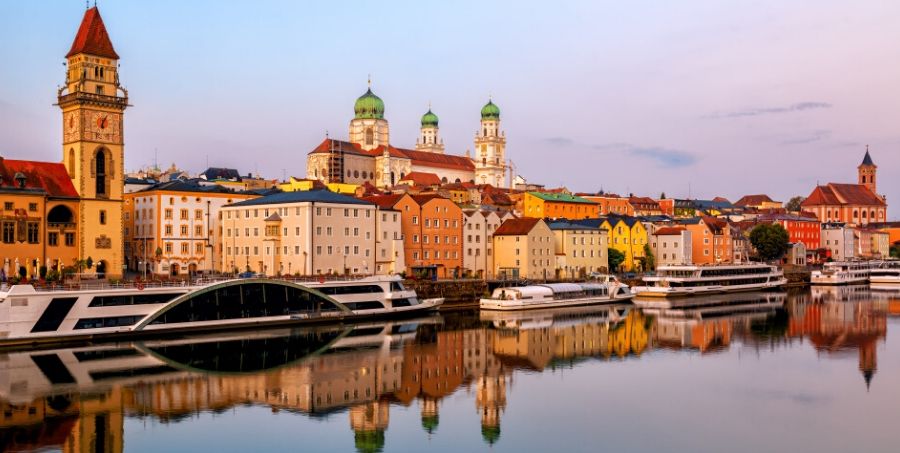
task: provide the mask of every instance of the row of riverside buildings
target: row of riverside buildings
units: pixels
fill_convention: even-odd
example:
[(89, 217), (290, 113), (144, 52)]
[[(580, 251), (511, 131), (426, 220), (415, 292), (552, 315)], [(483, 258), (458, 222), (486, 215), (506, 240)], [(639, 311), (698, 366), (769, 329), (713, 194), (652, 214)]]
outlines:
[(797, 210), (790, 212), (766, 195), (749, 195), (733, 203), (723, 197), (706, 200), (622, 196), (606, 193), (573, 193), (565, 188), (549, 189), (512, 174), (499, 108), (492, 100), (482, 107), (472, 151), (460, 156), (445, 152), (437, 115), (429, 109), (423, 116), (415, 150), (392, 146), (384, 102), (369, 89), (355, 103), (347, 141), (327, 137), (307, 154), (306, 176), (282, 181), (242, 175), (233, 169), (211, 168), (193, 178), (175, 167), (126, 175), (124, 164), (124, 115), (130, 99), (119, 78), (119, 59), (97, 7), (87, 9), (67, 56), (65, 83), (57, 92), (62, 118), (62, 150), (60, 162), (0, 159), (0, 277), (43, 278), (47, 272), (75, 268), (84, 273), (119, 278), (126, 270), (161, 276), (184, 276), (204, 272), (253, 272), (268, 275), (379, 274), (402, 273), (447, 278), (573, 278), (609, 270), (609, 251), (614, 248), (625, 258), (616, 270), (641, 271), (658, 264), (704, 264), (745, 262), (753, 253), (747, 239), (750, 229), (763, 221), (783, 224), (792, 237), (791, 262), (888, 256), (890, 246), (900, 239), (894, 224), (887, 222), (887, 200), (876, 191), (877, 169), (867, 149), (855, 183), (818, 185)]

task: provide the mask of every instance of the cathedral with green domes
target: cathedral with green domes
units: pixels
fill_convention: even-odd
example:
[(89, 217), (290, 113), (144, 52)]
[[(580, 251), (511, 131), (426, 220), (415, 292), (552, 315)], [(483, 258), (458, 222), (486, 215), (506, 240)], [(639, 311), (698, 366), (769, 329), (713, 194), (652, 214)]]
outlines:
[(469, 182), (477, 184), (489, 184), (496, 187), (506, 187), (508, 180), (506, 174), (508, 167), (505, 157), (505, 135), (500, 128), (500, 109), (491, 100), (482, 108), (480, 127), (474, 138), (474, 155), (461, 156), (445, 153), (445, 147), (439, 133), (439, 118), (430, 108), (421, 118), (421, 128), (414, 149), (399, 148), (391, 145), (389, 124), (385, 117), (385, 103), (370, 88), (355, 101), (353, 118), (350, 122), (348, 141), (328, 137), (307, 155), (307, 178), (320, 180), (327, 183), (371, 184), (379, 188), (390, 188), (402, 181), (415, 183), (416, 178), (435, 179), (430, 175), (435, 175), (442, 183)]

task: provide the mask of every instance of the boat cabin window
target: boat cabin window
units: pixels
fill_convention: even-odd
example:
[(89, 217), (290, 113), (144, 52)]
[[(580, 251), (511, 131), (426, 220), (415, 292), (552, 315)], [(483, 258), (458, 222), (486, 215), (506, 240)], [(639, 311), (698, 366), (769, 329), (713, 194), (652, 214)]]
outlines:
[(383, 293), (384, 291), (379, 285), (354, 285), (352, 286), (343, 286), (325, 287), (313, 288), (327, 295), (343, 295), (354, 294), (377, 293)]

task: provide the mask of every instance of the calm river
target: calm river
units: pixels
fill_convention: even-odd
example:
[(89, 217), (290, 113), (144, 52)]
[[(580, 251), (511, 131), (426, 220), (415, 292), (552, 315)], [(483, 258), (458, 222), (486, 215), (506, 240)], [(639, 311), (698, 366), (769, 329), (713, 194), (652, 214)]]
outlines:
[(0, 353), (0, 448), (4, 451), (130, 452), (387, 451), (556, 451), (683, 452), (762, 451), (855, 452), (897, 451), (900, 440), (900, 334), (900, 292), (869, 291), (867, 287), (816, 288), (790, 294), (754, 293), (728, 308), (642, 311), (630, 305), (511, 314), (452, 313), (398, 322), (315, 329), (270, 330), (124, 344)]

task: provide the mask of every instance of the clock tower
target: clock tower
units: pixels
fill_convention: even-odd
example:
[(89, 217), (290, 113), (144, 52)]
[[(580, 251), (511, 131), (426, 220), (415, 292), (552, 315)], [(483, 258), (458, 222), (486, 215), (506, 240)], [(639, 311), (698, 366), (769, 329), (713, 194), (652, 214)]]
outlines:
[(62, 109), (63, 129), (63, 162), (81, 199), (77, 238), (80, 260), (90, 257), (95, 264), (94, 268), (88, 270), (114, 277), (121, 276), (123, 260), (123, 217), (124, 165), (123, 114), (128, 104), (128, 93), (119, 83), (118, 58), (96, 6), (86, 11), (71, 48), (67, 55), (66, 83), (58, 91), (58, 106)]

